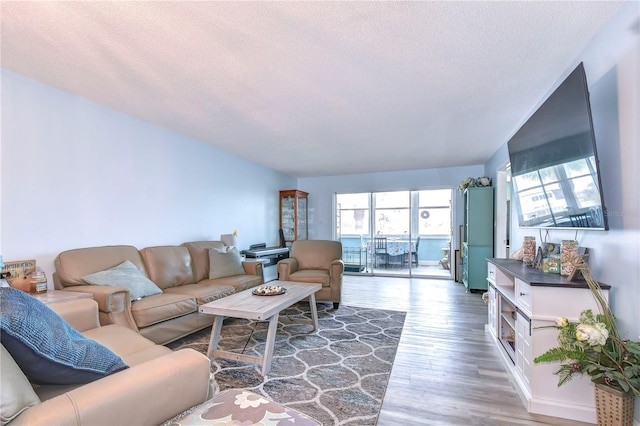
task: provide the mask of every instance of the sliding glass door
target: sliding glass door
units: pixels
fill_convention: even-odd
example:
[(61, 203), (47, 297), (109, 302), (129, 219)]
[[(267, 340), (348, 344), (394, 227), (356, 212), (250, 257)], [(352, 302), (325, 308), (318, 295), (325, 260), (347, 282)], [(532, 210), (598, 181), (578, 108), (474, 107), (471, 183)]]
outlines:
[(437, 189), (417, 191), (416, 209), (414, 213), (415, 229), (419, 239), (419, 247), (418, 252), (419, 256), (417, 273), (425, 276), (452, 277), (452, 260), (451, 245), (453, 229), (452, 220), (452, 203), (453, 189)]
[(452, 189), (447, 189), (336, 194), (336, 236), (343, 244), (345, 267), (347, 273), (352, 273), (403, 276), (451, 277), (450, 258), (450, 245), (452, 230), (451, 213)]
[(373, 194), (374, 216), (373, 228), (374, 234), (374, 250), (372, 256), (374, 273), (394, 275), (406, 275), (410, 273), (411, 266), (408, 261), (411, 255), (412, 247), (416, 242), (412, 240), (411, 223), (411, 193), (407, 191), (396, 191), (394, 192), (381, 192)]
[(371, 207), (371, 194), (367, 193), (352, 193), (348, 194), (336, 194), (336, 239), (343, 243), (343, 259), (345, 263), (345, 272), (350, 273), (371, 273), (371, 266), (370, 253), (368, 249), (368, 243), (370, 242), (371, 228), (371, 221), (370, 217)]

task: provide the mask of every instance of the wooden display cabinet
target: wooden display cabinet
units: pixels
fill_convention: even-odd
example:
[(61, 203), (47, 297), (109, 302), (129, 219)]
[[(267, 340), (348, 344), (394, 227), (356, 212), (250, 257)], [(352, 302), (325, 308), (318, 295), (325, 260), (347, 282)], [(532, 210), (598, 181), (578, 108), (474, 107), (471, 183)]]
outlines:
[(280, 193), (280, 227), (283, 231), (285, 243), (289, 244), (296, 240), (304, 240), (308, 239), (308, 193), (298, 190), (282, 190)]

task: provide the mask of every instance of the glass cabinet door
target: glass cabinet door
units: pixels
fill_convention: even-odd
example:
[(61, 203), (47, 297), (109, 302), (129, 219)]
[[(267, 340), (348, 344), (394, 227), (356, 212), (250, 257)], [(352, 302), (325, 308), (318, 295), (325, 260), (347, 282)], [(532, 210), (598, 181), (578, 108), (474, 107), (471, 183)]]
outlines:
[(297, 205), (297, 239), (302, 239), (306, 240), (308, 237), (307, 214), (307, 198), (299, 197)]
[(303, 239), (308, 239), (308, 193), (297, 190), (285, 190), (280, 192), (280, 227), (283, 231), (285, 242), (290, 243), (296, 240)]
[(285, 241), (291, 241), (295, 239), (295, 229), (294, 214), (295, 198), (292, 196), (281, 196), (281, 229), (283, 230), (284, 234)]

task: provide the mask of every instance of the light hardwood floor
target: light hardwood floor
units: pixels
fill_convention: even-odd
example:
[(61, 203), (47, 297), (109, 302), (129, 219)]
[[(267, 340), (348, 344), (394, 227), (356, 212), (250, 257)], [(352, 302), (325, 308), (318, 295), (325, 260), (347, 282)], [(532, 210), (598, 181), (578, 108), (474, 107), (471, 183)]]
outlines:
[(378, 426), (459, 425), (538, 425), (575, 426), (588, 424), (564, 419), (528, 414), (520, 399), (485, 328), (487, 320), (487, 308), (481, 298), (481, 293), (467, 293), (463, 285), (452, 280), (353, 276), (346, 275), (343, 280), (342, 303), (347, 305), (407, 311), (402, 335), (378, 422)]

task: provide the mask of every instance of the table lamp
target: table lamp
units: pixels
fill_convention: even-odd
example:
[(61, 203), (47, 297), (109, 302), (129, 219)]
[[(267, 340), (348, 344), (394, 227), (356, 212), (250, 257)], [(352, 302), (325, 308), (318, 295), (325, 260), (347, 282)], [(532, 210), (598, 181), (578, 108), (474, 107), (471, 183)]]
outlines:
[(220, 239), (224, 244), (230, 247), (237, 247), (237, 239), (235, 234), (221, 234)]

